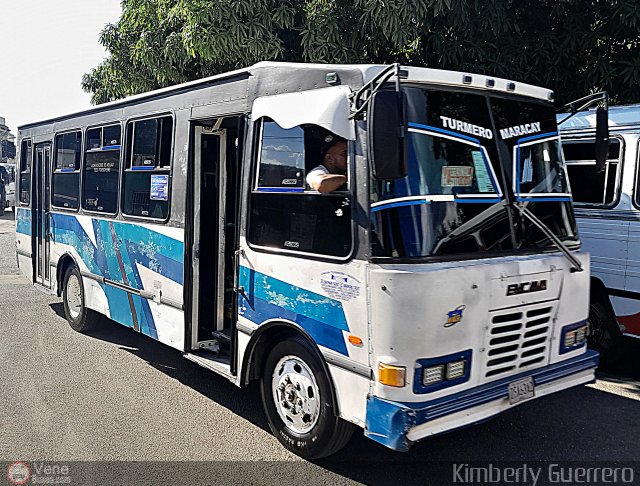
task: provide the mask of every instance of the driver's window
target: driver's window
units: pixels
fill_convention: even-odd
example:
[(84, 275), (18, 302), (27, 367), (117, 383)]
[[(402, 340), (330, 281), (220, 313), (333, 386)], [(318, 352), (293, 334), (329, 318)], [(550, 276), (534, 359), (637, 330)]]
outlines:
[(266, 117), (258, 125), (259, 135), (256, 140), (259, 145), (252, 189), (249, 228), (249, 242), (254, 246), (276, 250), (339, 257), (348, 257), (352, 248), (352, 236), (350, 200), (346, 185), (326, 194), (321, 194), (310, 187), (307, 181), (307, 175), (322, 165), (328, 139), (333, 142), (335, 135), (316, 125), (303, 125), (287, 129), (282, 128), (274, 121)]

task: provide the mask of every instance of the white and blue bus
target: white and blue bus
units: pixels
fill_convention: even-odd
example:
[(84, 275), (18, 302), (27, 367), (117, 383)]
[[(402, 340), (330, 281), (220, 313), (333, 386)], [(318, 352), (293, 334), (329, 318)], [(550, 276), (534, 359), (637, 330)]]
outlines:
[[(86, 111), (20, 127), (16, 240), (19, 268), (39, 287), (62, 297), (66, 316), (73, 330), (89, 331), (99, 314), (181, 351), (184, 356), (242, 386), (260, 379), (264, 408), (272, 431), (284, 446), (307, 459), (328, 456), (346, 445), (356, 424), (372, 439), (400, 452), (421, 439), (486, 419), (521, 402), (594, 380), (597, 354), (584, 346), (589, 293), (588, 256), (580, 251), (550, 90), (486, 76), (402, 66), (259, 63), (252, 67), (94, 107)], [(325, 195), (306, 186), (306, 174), (323, 162), (323, 147), (336, 137), (347, 142), (347, 184)]]
[(585, 249), (592, 254), (592, 263), (589, 341), (593, 348), (598, 350), (604, 359), (610, 362), (618, 361), (624, 349), (622, 335), (640, 339), (640, 245), (636, 246), (640, 233), (640, 192), (638, 183), (640, 176), (640, 105), (612, 106), (608, 112), (610, 139), (605, 160), (600, 164), (595, 160), (594, 149), (596, 142), (596, 114), (593, 110), (578, 114), (560, 126), (564, 151), (569, 177), (574, 188), (573, 196), (577, 221)]

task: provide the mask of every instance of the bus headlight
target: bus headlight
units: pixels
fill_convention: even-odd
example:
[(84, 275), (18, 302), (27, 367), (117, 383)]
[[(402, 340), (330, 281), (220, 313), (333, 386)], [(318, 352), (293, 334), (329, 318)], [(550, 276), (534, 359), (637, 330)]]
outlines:
[(472, 350), (468, 350), (454, 354), (435, 358), (421, 359), (417, 360), (415, 368), (414, 388), (414, 393), (426, 393), (462, 383), (469, 380)]
[(560, 351), (560, 355), (583, 347), (586, 343), (587, 329), (587, 325), (586, 320), (578, 323), (569, 325), (562, 328), (561, 334)]
[(446, 380), (454, 380), (464, 376), (464, 372), (466, 367), (466, 360), (461, 360), (459, 361), (451, 362), (447, 364), (446, 373)]
[(426, 386), (438, 383), (442, 381), (444, 377), (444, 370), (445, 368), (443, 364), (432, 367), (424, 368), (423, 372), (423, 376), (422, 383)]

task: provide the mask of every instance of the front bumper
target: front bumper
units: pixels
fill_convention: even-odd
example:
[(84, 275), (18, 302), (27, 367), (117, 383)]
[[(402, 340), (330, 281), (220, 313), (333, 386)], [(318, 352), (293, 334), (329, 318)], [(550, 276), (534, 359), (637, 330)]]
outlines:
[(393, 402), (373, 396), (369, 397), (367, 403), (365, 435), (370, 438), (394, 450), (405, 451), (415, 442), (423, 438), (475, 423), (493, 416), (513, 406), (508, 403), (508, 387), (510, 383), (522, 378), (532, 376), (536, 386), (535, 393), (536, 398), (581, 384), (594, 382), (599, 354), (595, 351), (587, 350), (584, 354), (565, 361), (486, 384), (445, 397), (429, 401), (414, 403)]

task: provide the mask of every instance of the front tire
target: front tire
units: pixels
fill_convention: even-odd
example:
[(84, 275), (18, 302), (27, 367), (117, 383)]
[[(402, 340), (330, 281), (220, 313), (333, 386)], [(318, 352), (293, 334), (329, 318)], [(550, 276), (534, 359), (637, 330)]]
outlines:
[(331, 383), (324, 370), (318, 354), (306, 340), (297, 336), (290, 339), (277, 343), (267, 357), (261, 381), (261, 392), (263, 404), (271, 431), (286, 448), (305, 459), (316, 459), (328, 456), (343, 448), (350, 439), (353, 432), (353, 425), (341, 419), (333, 405), (336, 401)]
[(614, 313), (607, 297), (600, 295), (592, 297), (590, 304), (588, 321), (589, 327), (588, 344), (590, 348), (598, 351), (601, 356), (601, 362), (603, 366), (614, 364), (619, 357), (622, 335)]
[(95, 328), (95, 321), (90, 310), (86, 306), (83, 283), (81, 275), (77, 267), (73, 266), (66, 272), (63, 282), (63, 301), (65, 316), (73, 330), (83, 333)]

